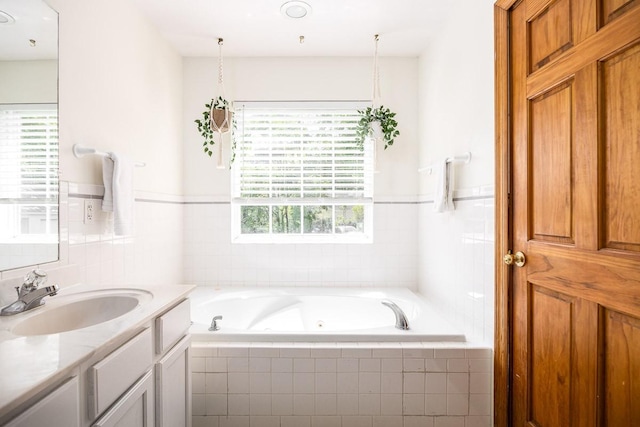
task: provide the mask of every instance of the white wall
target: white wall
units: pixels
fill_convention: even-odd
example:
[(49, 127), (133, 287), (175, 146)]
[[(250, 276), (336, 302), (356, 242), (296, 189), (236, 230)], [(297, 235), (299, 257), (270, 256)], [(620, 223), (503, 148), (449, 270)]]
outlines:
[[(372, 58), (224, 58), (225, 93), (228, 99), (248, 101), (343, 100), (370, 100), (372, 91)], [(375, 177), (375, 196), (380, 197), (414, 197), (417, 192), (416, 178), (418, 141), (417, 136), (417, 58), (380, 58), (382, 104), (396, 112), (401, 134), (392, 148), (379, 155), (379, 173)], [(185, 196), (214, 196), (229, 201), (230, 185), (230, 170), (217, 170), (213, 159), (205, 155), (202, 150), (202, 140), (193, 121), (201, 116), (205, 103), (219, 94), (217, 86), (217, 58), (184, 58), (184, 123), (185, 165)], [(226, 136), (224, 146), (227, 151), (230, 143)]]
[(58, 85), (57, 74), (57, 61), (53, 60), (37, 60), (32, 61), (0, 61), (0, 103), (53, 103), (57, 102), (57, 89)]
[(91, 1), (51, 0), (50, 4), (59, 12), (60, 108), (60, 151), (61, 179), (73, 182), (98, 184), (102, 182), (99, 158), (75, 159), (71, 152), (72, 144), (79, 143), (96, 147), (103, 151), (115, 151), (148, 164), (143, 170), (135, 170), (135, 190), (153, 191), (179, 195), (182, 190), (181, 103), (182, 59), (128, 0), (95, 0)]
[[(458, 155), (470, 150), (472, 154), (471, 164), (455, 166), (456, 211), (437, 214), (433, 212), (431, 203), (420, 204), (419, 263), (419, 290), (435, 303), (448, 318), (464, 330), (468, 337), (493, 345), (493, 325), (494, 171), (493, 60), (493, 2), (488, 0), (453, 3), (451, 16), (427, 50), (420, 56), (420, 104), (419, 111), (420, 159), (421, 165), (429, 165), (450, 156)], [(420, 179), (421, 200), (431, 201), (437, 181), (437, 174), (423, 174)]]
[[(231, 244), (230, 215), (230, 171), (216, 169), (216, 161), (202, 153), (202, 141), (193, 121), (200, 117), (205, 103), (217, 94), (217, 59), (184, 58), (184, 103), (185, 199), (187, 203), (185, 217), (185, 278), (187, 282), (207, 285), (256, 286), (401, 286), (415, 289), (417, 285), (417, 158), (419, 142), (417, 136), (418, 58), (380, 58), (382, 104), (396, 112), (401, 134), (390, 149), (380, 153), (378, 163), (380, 173), (375, 175), (374, 244), (309, 244), (305, 245)], [(224, 58), (225, 94), (231, 100), (257, 101), (268, 100), (366, 100), (372, 97), (372, 58)], [(225, 149), (230, 145), (227, 137)]]
[[(80, 281), (119, 286), (143, 282), (163, 284), (182, 282), (182, 166), (182, 59), (133, 6), (129, 0), (49, 0), (50, 5), (59, 12), (59, 86), (61, 195), (60, 216), (61, 261), (41, 266), (49, 273), (52, 282), (65, 286)], [(135, 234), (127, 236), (114, 236), (111, 215), (98, 211), (92, 223), (83, 223), (84, 202), (92, 199), (99, 208), (102, 189), (101, 159), (95, 155), (76, 159), (71, 150), (73, 143), (81, 143), (106, 151), (115, 151), (148, 164), (135, 170), (136, 218)], [(21, 278), (29, 268), (0, 272), (0, 279)], [(0, 301), (5, 289), (5, 283), (0, 283)], [(5, 298), (13, 298), (11, 284)]]

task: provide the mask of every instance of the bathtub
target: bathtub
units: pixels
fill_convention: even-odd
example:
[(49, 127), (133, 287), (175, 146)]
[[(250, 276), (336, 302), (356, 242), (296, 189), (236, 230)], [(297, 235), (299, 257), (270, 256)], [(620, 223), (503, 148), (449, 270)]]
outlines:
[[(466, 337), (443, 319), (421, 296), (403, 288), (377, 288), (373, 289), (355, 288), (219, 288), (211, 286), (200, 286), (191, 293), (192, 323), (190, 330), (193, 342), (224, 341), (263, 342), (419, 342), (464, 342)], [(409, 330), (395, 329), (396, 317), (392, 310), (380, 302), (385, 299), (393, 301), (402, 309), (408, 319)], [(209, 331), (214, 316), (223, 316), (216, 322), (220, 330)]]

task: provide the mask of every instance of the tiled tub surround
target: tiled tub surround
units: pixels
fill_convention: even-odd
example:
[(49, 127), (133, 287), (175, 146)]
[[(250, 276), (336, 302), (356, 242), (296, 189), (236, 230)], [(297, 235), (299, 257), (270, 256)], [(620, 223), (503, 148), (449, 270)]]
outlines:
[(492, 349), (461, 343), (255, 343), (192, 343), (193, 427), (489, 427), (491, 423), (491, 389)]

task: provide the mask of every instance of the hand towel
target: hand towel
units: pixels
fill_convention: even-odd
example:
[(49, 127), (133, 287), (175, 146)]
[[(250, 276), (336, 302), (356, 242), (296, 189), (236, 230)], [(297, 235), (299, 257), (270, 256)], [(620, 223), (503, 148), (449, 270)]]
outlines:
[(104, 187), (104, 193), (102, 203), (102, 210), (106, 212), (113, 212), (113, 195), (112, 188), (113, 182), (114, 162), (110, 157), (106, 156), (102, 158), (103, 183)]
[(113, 211), (114, 223), (114, 235), (129, 235), (133, 233), (134, 207), (133, 169), (134, 171), (135, 163), (124, 156), (111, 152), (108, 158), (103, 159), (103, 176), (105, 191), (103, 199), (103, 210), (108, 211)]
[(442, 163), (438, 173), (438, 182), (435, 193), (433, 211), (439, 213), (449, 211), (453, 211), (455, 208), (453, 201), (453, 184), (452, 163), (445, 159)]

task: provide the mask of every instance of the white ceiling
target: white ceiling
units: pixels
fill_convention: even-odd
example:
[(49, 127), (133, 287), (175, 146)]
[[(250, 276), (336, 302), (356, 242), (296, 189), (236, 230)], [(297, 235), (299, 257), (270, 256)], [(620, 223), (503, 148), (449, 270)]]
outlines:
[[(437, 31), (451, 5), (451, 1), (435, 0), (305, 0), (312, 8), (311, 14), (297, 21), (282, 15), (280, 9), (285, 0), (132, 0), (182, 56), (218, 57), (217, 38), (224, 38), (223, 56), (368, 56), (373, 54), (375, 33), (380, 35), (379, 52), (380, 56), (417, 56), (424, 50), (430, 37)], [(305, 42), (300, 45), (299, 36), (304, 36)]]
[[(58, 14), (41, 0), (0, 0), (0, 10), (12, 18), (8, 23), (6, 18), (0, 19), (0, 60), (18, 60), (51, 59), (57, 58), (58, 38)], [(31, 45), (30, 40), (34, 40), (35, 44)]]

